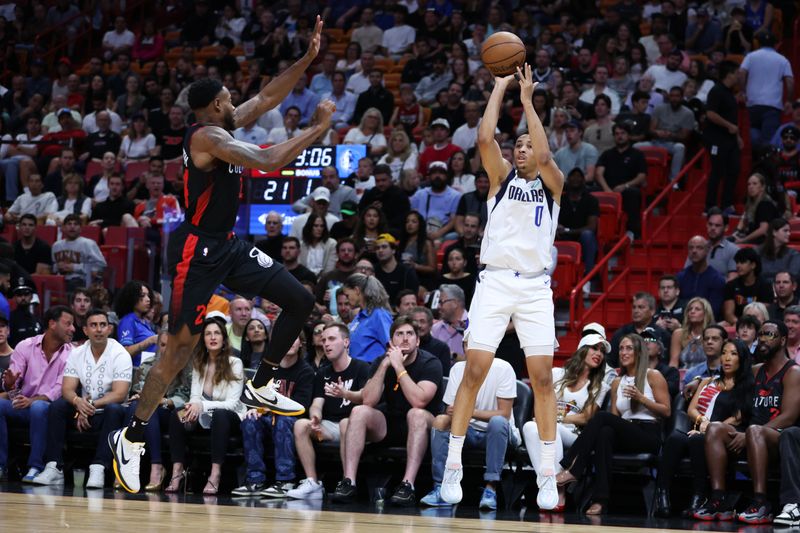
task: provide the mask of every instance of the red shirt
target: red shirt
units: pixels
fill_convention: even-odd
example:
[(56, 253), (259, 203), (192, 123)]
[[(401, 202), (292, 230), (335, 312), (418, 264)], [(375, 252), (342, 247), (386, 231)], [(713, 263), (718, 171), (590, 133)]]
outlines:
[(447, 163), (452, 155), (457, 152), (463, 150), (458, 146), (448, 142), (448, 143), (443, 149), (438, 149), (433, 145), (427, 147), (419, 157), (419, 170), (423, 175), (427, 175), (428, 171), (428, 166), (435, 161), (439, 161)]

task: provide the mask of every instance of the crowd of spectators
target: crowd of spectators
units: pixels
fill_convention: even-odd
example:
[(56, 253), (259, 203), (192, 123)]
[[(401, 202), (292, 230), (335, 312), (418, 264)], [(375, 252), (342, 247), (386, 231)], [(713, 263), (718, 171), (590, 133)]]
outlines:
[[(355, 499), (358, 464), (366, 441), (407, 446), (408, 465), (390, 501), (402, 505), (416, 503), (415, 481), (430, 439), (434, 487), (421, 503), (437, 506), (452, 404), (463, 367), (463, 337), (479, 263), (489, 184), (476, 147), (477, 127), (495, 80), (480, 61), (481, 43), (496, 31), (512, 31), (522, 38), (538, 84), (533, 100), (566, 183), (556, 239), (580, 242), (586, 273), (596, 264), (599, 208), (595, 192), (619, 193), (631, 237), (639, 237), (648, 175), (647, 149), (664, 148), (670, 156), (667, 174), (673, 179), (693, 153), (705, 146), (712, 161), (706, 203), (707, 233), (690, 239), (685, 269), (660, 280), (658, 295), (635, 294), (631, 322), (608, 339), (599, 323), (585, 331), (578, 350), (554, 376), (560, 404), (559, 433), (564, 485), (595, 471), (589, 514), (602, 513), (608, 507), (612, 451), (660, 452), (658, 510), (667, 515), (673, 471), (687, 448), (695, 465), (694, 497), (688, 513), (703, 519), (728, 517), (735, 506), (726, 495), (724, 460), (747, 448), (756, 502), (740, 514), (742, 521), (766, 521), (766, 456), (781, 447), (781, 460), (797, 465), (798, 372), (788, 360), (800, 361), (800, 308), (796, 307), (800, 254), (788, 245), (800, 154), (800, 100), (791, 103), (795, 82), (789, 62), (775, 48), (784, 31), (775, 24), (776, 7), (792, 14), (790, 3), (664, 0), (642, 4), (626, 0), (599, 9), (594, 3), (562, 1), (546, 4), (435, 0), (308, 2), (165, 2), (137, 28), (125, 17), (59, 0), (53, 6), (12, 4), (0, 14), (0, 62), (9, 74), (0, 91), (0, 170), (4, 179), (4, 224), (16, 226), (16, 242), (0, 242), (0, 286), (13, 297), (14, 309), (0, 296), (0, 368), (6, 370), (0, 409), (0, 474), (8, 468), (8, 424), (30, 425), (31, 452), (24, 481), (45, 484), (63, 482), (65, 428), (99, 432), (99, 441), (132, 414), (144, 377), (163, 351), (165, 317), (159, 292), (133, 280), (113, 294), (107, 289), (106, 260), (95, 241), (81, 236), (82, 226), (145, 228), (148, 240), (158, 245), (162, 224), (182, 216), (183, 136), (192, 120), (186, 90), (193, 80), (216, 77), (229, 89), (234, 106), (252, 97), (305, 53), (318, 12), (327, 26), (318, 56), (281, 105), (231, 135), (252, 144), (283, 143), (312, 121), (315, 104), (324, 97), (337, 103), (333, 123), (317, 144), (366, 144), (367, 153), (351, 176), (339, 176), (336, 167), (323, 168), (318, 186), (291, 207), (297, 216), (267, 213), (264, 237), (253, 244), (285, 266), (317, 299), (305, 332), (281, 364), (281, 391), (307, 407), (307, 418), (280, 417), (243, 409), (237, 402), (244, 374), (258, 364), (279, 308), (270, 302), (215, 294), (191, 366), (172, 384), (148, 427), (149, 490), (179, 491), (186, 480), (187, 432), (209, 432), (212, 468), (203, 492), (218, 493), (229, 434), (242, 432), (247, 472), (237, 495), (317, 499), (324, 492), (315, 467), (314, 441), (340, 442), (343, 476), (332, 496), (340, 502)], [(534, 421), (518, 429), (511, 415), (520, 365), (513, 360), (493, 366), (467, 435), (468, 445), (488, 449), (481, 507), (495, 508), (504, 447), (525, 444), (536, 469), (538, 434)], [(67, 21), (53, 32), (70, 44), (83, 26), (104, 31), (99, 49), (79, 70), (66, 53), (49, 70), (33, 43), (37, 31)], [(511, 161), (514, 139), (527, 130), (517, 91), (508, 91), (495, 135), (504, 156)], [(738, 103), (746, 105), (756, 165), (748, 180), (746, 198), (734, 197), (744, 139), (738, 123)], [(650, 429), (670, 418), (674, 397), (687, 397), (693, 432), (661, 442)], [(63, 274), (70, 306), (41, 309), (43, 294), (31, 274)], [(783, 475), (782, 516), (800, 523), (798, 479)], [(86, 486), (103, 488), (109, 464), (99, 445)], [(170, 433), (171, 476), (161, 461), (161, 432)], [(52, 246), (36, 236), (38, 226), (56, 226), (59, 238)], [(753, 374), (758, 394), (778, 403), (774, 417), (753, 399)], [(265, 437), (275, 443), (275, 468), (264, 464)], [(706, 487), (704, 448), (720, 451), (708, 468), (712, 490)], [(770, 377), (785, 372), (783, 390)], [(732, 235), (728, 218), (741, 215)]]

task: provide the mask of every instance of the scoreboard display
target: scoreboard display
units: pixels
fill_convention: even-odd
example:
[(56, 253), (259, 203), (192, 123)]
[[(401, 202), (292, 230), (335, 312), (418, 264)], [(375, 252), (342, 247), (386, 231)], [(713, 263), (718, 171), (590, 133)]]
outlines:
[(310, 194), (320, 183), (322, 168), (329, 166), (336, 166), (339, 177), (343, 179), (357, 170), (358, 161), (367, 155), (367, 145), (345, 145), (329, 146), (315, 145), (307, 148), (289, 165), (281, 169), (265, 173), (258, 170), (249, 170), (249, 184), (247, 197), (248, 221), (246, 232), (256, 236), (265, 234), (264, 224), (269, 211), (275, 211), (283, 215), (284, 220), (283, 229), (287, 234), (293, 219), (299, 215), (291, 209), (292, 204)]

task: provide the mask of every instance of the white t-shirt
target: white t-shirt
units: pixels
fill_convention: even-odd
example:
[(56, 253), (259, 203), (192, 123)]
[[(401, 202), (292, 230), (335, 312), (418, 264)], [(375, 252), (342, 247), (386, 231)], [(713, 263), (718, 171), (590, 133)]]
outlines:
[(351, 76), (347, 83), (346, 87), (346, 91), (350, 92), (357, 96), (366, 91), (370, 87), (370, 83), (368, 78), (368, 74), (364, 74), (363, 72), (357, 72)]
[(93, 195), (94, 201), (98, 203), (107, 200), (109, 196), (108, 179), (104, 176), (100, 178), (93, 191)]
[(130, 383), (132, 378), (132, 360), (130, 355), (124, 347), (113, 338), (109, 338), (104, 352), (96, 362), (92, 352), (89, 340), (79, 347), (73, 349), (68, 357), (64, 371), (64, 376), (78, 378), (83, 389), (83, 397), (88, 397), (95, 401), (111, 391), (113, 381), (125, 381)]
[[(284, 127), (274, 127), (269, 133), (267, 137), (267, 144), (278, 144), (286, 141), (290, 138), (289, 133)], [(298, 127), (297, 129), (292, 130), (292, 137), (299, 135), (301, 131)]]
[(661, 90), (667, 92), (674, 86), (682, 87), (687, 78), (686, 74), (679, 70), (673, 71), (669, 71), (665, 65), (652, 65), (646, 70), (645, 75), (651, 75), (654, 80), (654, 89)]
[(259, 117), (257, 121), (257, 125), (264, 129), (268, 134), (275, 128), (283, 128), (283, 117), (278, 108), (273, 108)]
[(412, 27), (406, 24), (401, 26), (389, 28), (383, 33), (382, 46), (387, 49), (390, 54), (401, 54), (409, 45), (414, 43), (416, 35), (416, 30)]
[(368, 144), (373, 147), (387, 147), (387, 140), (383, 133), (379, 132), (373, 135), (366, 135), (357, 127), (349, 130), (344, 139), (342, 144)]
[(467, 152), (476, 145), (478, 130), (480, 123), (476, 124), (474, 127), (470, 127), (467, 123), (464, 123), (455, 130), (452, 139), (452, 144), (459, 146), (463, 151)]
[(102, 40), (102, 44), (107, 47), (114, 49), (125, 46), (128, 47), (132, 47), (135, 42), (135, 36), (133, 32), (127, 29), (120, 33), (114, 30), (105, 33)]
[[(63, 209), (56, 212), (55, 215), (58, 219), (62, 220), (68, 215), (73, 213), (75, 204), (77, 200), (73, 199), (68, 199), (65, 203)], [(91, 213), (91, 198), (86, 197), (88, 198), (84, 198), (83, 202), (80, 208), (80, 214), (85, 216), (90, 217)]]
[[(92, 112), (84, 117), (82, 123), (82, 129), (87, 132), (88, 135), (99, 131), (96, 122), (96, 113)], [(109, 113), (111, 121), (110, 129), (116, 133), (121, 133), (123, 125), (121, 117), (116, 112), (106, 109), (105, 111)]]
[(390, 163), (388, 160), (389, 156), (388, 152), (379, 160), (378, 164), (385, 164), (390, 167), (392, 174), (392, 178), (395, 183), (399, 183), (403, 170), (416, 170), (418, 165), (418, 154), (414, 148), (405, 160), (397, 157), (394, 157)]
[(122, 140), (120, 151), (125, 158), (132, 159), (142, 159), (150, 157), (150, 151), (155, 147), (156, 143), (154, 135), (151, 133), (143, 137), (138, 138), (135, 140), (131, 140), (130, 136), (126, 135)]
[[(586, 406), (586, 403), (589, 397), (589, 380), (577, 391), (571, 391), (566, 387), (561, 390), (561, 382), (565, 376), (565, 372), (564, 368), (552, 368), (552, 376), (557, 399), (558, 411), (564, 415), (574, 415), (582, 413)], [(610, 388), (607, 383), (602, 382), (600, 391), (595, 399), (595, 404), (600, 408)], [(565, 427), (574, 429), (574, 424), (564, 424)]]
[(27, 214), (31, 214), (37, 217), (50, 214), (55, 213), (58, 208), (57, 200), (55, 196), (52, 192), (44, 192), (36, 196), (32, 196), (30, 192), (22, 194), (15, 199), (12, 205), (9, 209), (9, 212), (18, 215)]
[[(517, 395), (516, 386), (516, 376), (512, 367), (507, 361), (495, 358), (492, 363), (486, 378), (477, 395), (475, 409), (480, 410), (496, 410), (498, 407), (497, 398), (515, 399)], [(451, 368), (447, 385), (443, 398), (443, 402), (448, 405), (453, 405), (458, 388), (462, 380), (465, 367), (465, 361), (459, 361)], [(484, 421), (480, 421), (473, 418), (470, 422), (470, 426), (479, 431), (486, 431), (488, 423)], [(519, 442), (519, 431), (515, 424), (512, 411), (509, 421), (512, 432), (515, 436), (514, 441)]]

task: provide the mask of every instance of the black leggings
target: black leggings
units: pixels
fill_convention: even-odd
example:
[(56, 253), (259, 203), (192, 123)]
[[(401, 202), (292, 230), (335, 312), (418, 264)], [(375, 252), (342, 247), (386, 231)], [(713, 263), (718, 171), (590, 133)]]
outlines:
[(234, 431), (239, 432), (241, 420), (235, 412), (225, 409), (218, 409), (213, 412), (210, 430), (203, 429), (196, 422), (187, 430), (186, 425), (179, 420), (176, 410), (170, 415), (169, 428), (170, 441), (169, 439), (171, 457), (173, 462), (185, 464), (186, 452), (186, 436), (188, 432), (200, 431), (205, 432), (210, 431), (211, 439), (211, 462), (215, 464), (223, 464), (226, 455), (229, 437)]
[[(592, 490), (592, 500), (604, 504), (609, 500), (610, 475), (614, 452), (631, 453), (658, 453), (661, 437), (660, 423), (634, 423), (606, 411), (601, 411), (594, 415), (561, 461), (561, 465), (579, 479), (590, 473), (590, 466), (594, 466), (595, 480)], [(593, 450), (595, 459), (591, 459)]]
[(694, 434), (690, 436), (683, 432), (675, 430), (666, 440), (663, 446), (657, 476), (657, 488), (668, 490), (682, 459), (688, 454), (691, 460), (694, 494), (703, 495), (707, 493), (707, 470), (705, 454), (705, 434)]

